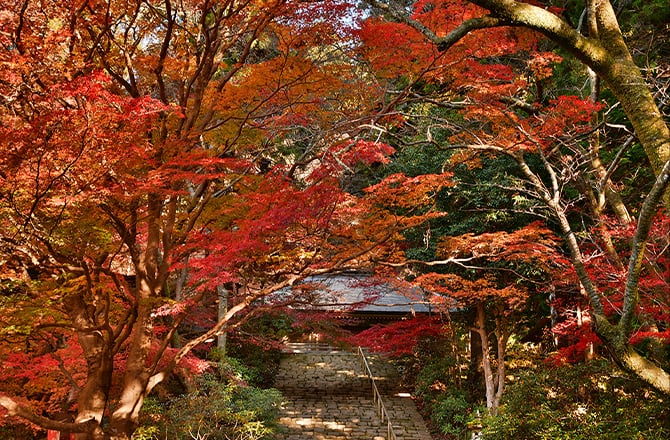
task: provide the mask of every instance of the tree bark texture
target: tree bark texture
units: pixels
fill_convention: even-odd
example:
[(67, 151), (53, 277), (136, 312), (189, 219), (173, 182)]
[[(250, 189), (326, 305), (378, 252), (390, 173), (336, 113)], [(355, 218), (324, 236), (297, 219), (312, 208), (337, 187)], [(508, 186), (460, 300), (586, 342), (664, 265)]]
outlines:
[[(112, 379), (113, 367), (113, 357), (111, 329), (106, 319), (108, 303), (99, 290), (92, 291), (82, 287), (64, 299), (64, 305), (77, 331), (78, 340), (84, 354), (86, 362), (86, 380), (84, 385), (79, 391), (77, 402), (77, 413), (74, 423), (83, 423), (94, 422), (100, 425), (107, 406)], [(99, 439), (101, 434), (96, 430), (92, 432), (80, 432), (74, 434), (77, 440)], [(90, 295), (95, 296), (95, 301), (86, 301), (85, 298)]]
[(477, 311), (475, 332), (478, 334), (481, 341), (481, 355), (484, 379), (487, 408), (490, 415), (497, 415), (500, 402), (504, 389), (505, 373), (505, 367), (504, 358), (506, 350), (507, 338), (505, 334), (505, 330), (496, 325), (496, 366), (495, 371), (491, 356), (491, 351), (490, 342), (486, 328), (486, 317), (485, 304), (480, 301), (476, 306)]

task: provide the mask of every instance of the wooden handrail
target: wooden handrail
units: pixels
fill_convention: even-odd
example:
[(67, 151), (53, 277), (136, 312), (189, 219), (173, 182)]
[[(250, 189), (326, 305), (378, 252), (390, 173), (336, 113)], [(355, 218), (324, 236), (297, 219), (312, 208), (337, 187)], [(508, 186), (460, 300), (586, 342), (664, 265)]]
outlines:
[(372, 386), (373, 396), (373, 400), (377, 407), (378, 416), (379, 416), (382, 422), (387, 421), (387, 440), (397, 440), (397, 438), (387, 411), (375, 381), (369, 364), (362, 347), (358, 346), (358, 354), (361, 358), (364, 372), (370, 380)]

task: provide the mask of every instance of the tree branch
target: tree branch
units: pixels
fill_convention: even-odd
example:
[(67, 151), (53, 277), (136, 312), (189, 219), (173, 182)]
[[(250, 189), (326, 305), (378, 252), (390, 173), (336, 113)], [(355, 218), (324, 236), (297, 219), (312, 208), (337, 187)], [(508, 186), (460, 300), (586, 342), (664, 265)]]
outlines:
[(666, 191), (670, 185), (670, 160), (668, 160), (659, 174), (652, 188), (646, 197), (639, 215), (635, 237), (634, 237), (628, 269), (628, 274), (624, 294), (624, 302), (621, 320), (620, 319), (619, 330), (621, 336), (626, 336), (629, 334), (635, 312), (638, 298), (639, 280), (640, 273), (644, 259), (644, 255), (649, 233), (656, 213), (659, 205)]
[(92, 419), (81, 423), (61, 422), (50, 419), (36, 414), (33, 410), (26, 406), (17, 402), (6, 396), (0, 396), (0, 405), (6, 408), (10, 416), (17, 416), (27, 420), (43, 428), (52, 430), (76, 433), (93, 433), (97, 431), (101, 432), (101, 428), (97, 421)]
[(598, 40), (584, 36), (562, 19), (546, 9), (525, 3), (517, 2), (513, 0), (468, 0), (472, 3), (489, 10), (492, 16), (499, 18), (504, 25), (523, 26), (536, 30), (564, 47), (589, 66), (602, 66), (605, 61), (609, 59), (608, 51), (602, 46)]
[(460, 25), (446, 36), (442, 37), (437, 36), (431, 29), (419, 21), (412, 18), (405, 14), (402, 14), (392, 8), (388, 4), (375, 0), (365, 0), (367, 3), (388, 13), (398, 20), (406, 24), (421, 33), (429, 40), (437, 46), (440, 51), (446, 51), (469, 33), (474, 30), (496, 27), (510, 24), (499, 18), (491, 16), (487, 16), (479, 17), (467, 20)]

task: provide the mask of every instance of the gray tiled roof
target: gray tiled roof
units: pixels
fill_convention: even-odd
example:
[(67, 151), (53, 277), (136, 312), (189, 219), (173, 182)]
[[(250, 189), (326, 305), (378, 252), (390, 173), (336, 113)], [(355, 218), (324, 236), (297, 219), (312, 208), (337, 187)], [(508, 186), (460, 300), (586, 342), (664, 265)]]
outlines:
[(318, 310), (342, 312), (382, 313), (396, 314), (417, 313), (430, 313), (430, 308), (421, 290), (415, 287), (403, 286), (377, 280), (361, 274), (347, 275), (336, 275), (313, 277), (304, 281), (310, 285), (315, 285), (314, 300), (309, 308)]

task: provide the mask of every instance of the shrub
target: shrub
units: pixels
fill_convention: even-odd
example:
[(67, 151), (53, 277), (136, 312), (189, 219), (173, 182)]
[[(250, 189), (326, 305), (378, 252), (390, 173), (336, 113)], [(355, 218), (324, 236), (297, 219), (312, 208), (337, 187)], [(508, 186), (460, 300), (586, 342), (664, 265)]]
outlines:
[(416, 378), (415, 395), (427, 401), (431, 401), (444, 390), (454, 385), (454, 376), (453, 371), (457, 361), (451, 356), (437, 356), (430, 359), (426, 365), (419, 371)]
[[(290, 330), (290, 320), (286, 315), (269, 313), (257, 316), (253, 321), (247, 322), (239, 332), (233, 332), (229, 333), (226, 355), (230, 358), (238, 359), (240, 364), (245, 366), (244, 378), (252, 385), (260, 387), (270, 387), (278, 370), (281, 353), (281, 345), (280, 341)], [(218, 361), (222, 357), (220, 352), (214, 350), (210, 357)]]
[(196, 383), (196, 391), (161, 402), (154, 399), (148, 399), (143, 408), (144, 424), (138, 431), (141, 439), (182, 440), (202, 439), (215, 440), (259, 440), (272, 438), (276, 428), (275, 423), (282, 398), (281, 393), (275, 389), (260, 389), (247, 384), (244, 377), (247, 370), (237, 362), (221, 362), (220, 374), (208, 372), (199, 377)]
[(505, 439), (568, 439), (572, 440), (589, 439), (670, 439), (670, 411), (667, 397), (658, 395), (636, 380), (611, 367), (607, 361), (601, 360), (585, 363), (525, 372), (506, 389), (499, 416), (485, 419), (483, 437), (488, 440)]
[(433, 430), (450, 438), (463, 438), (468, 429), (468, 425), (474, 421), (477, 405), (472, 402), (466, 389), (460, 388), (456, 376), (457, 361), (453, 356), (446, 354), (432, 357), (416, 376), (415, 394), (423, 403), (423, 412), (431, 422)]
[(467, 424), (471, 421), (472, 405), (467, 400), (465, 392), (458, 390), (454, 390), (439, 396), (441, 397), (432, 404), (431, 418), (433, 422), (442, 434), (457, 436), (460, 438), (467, 430)]

